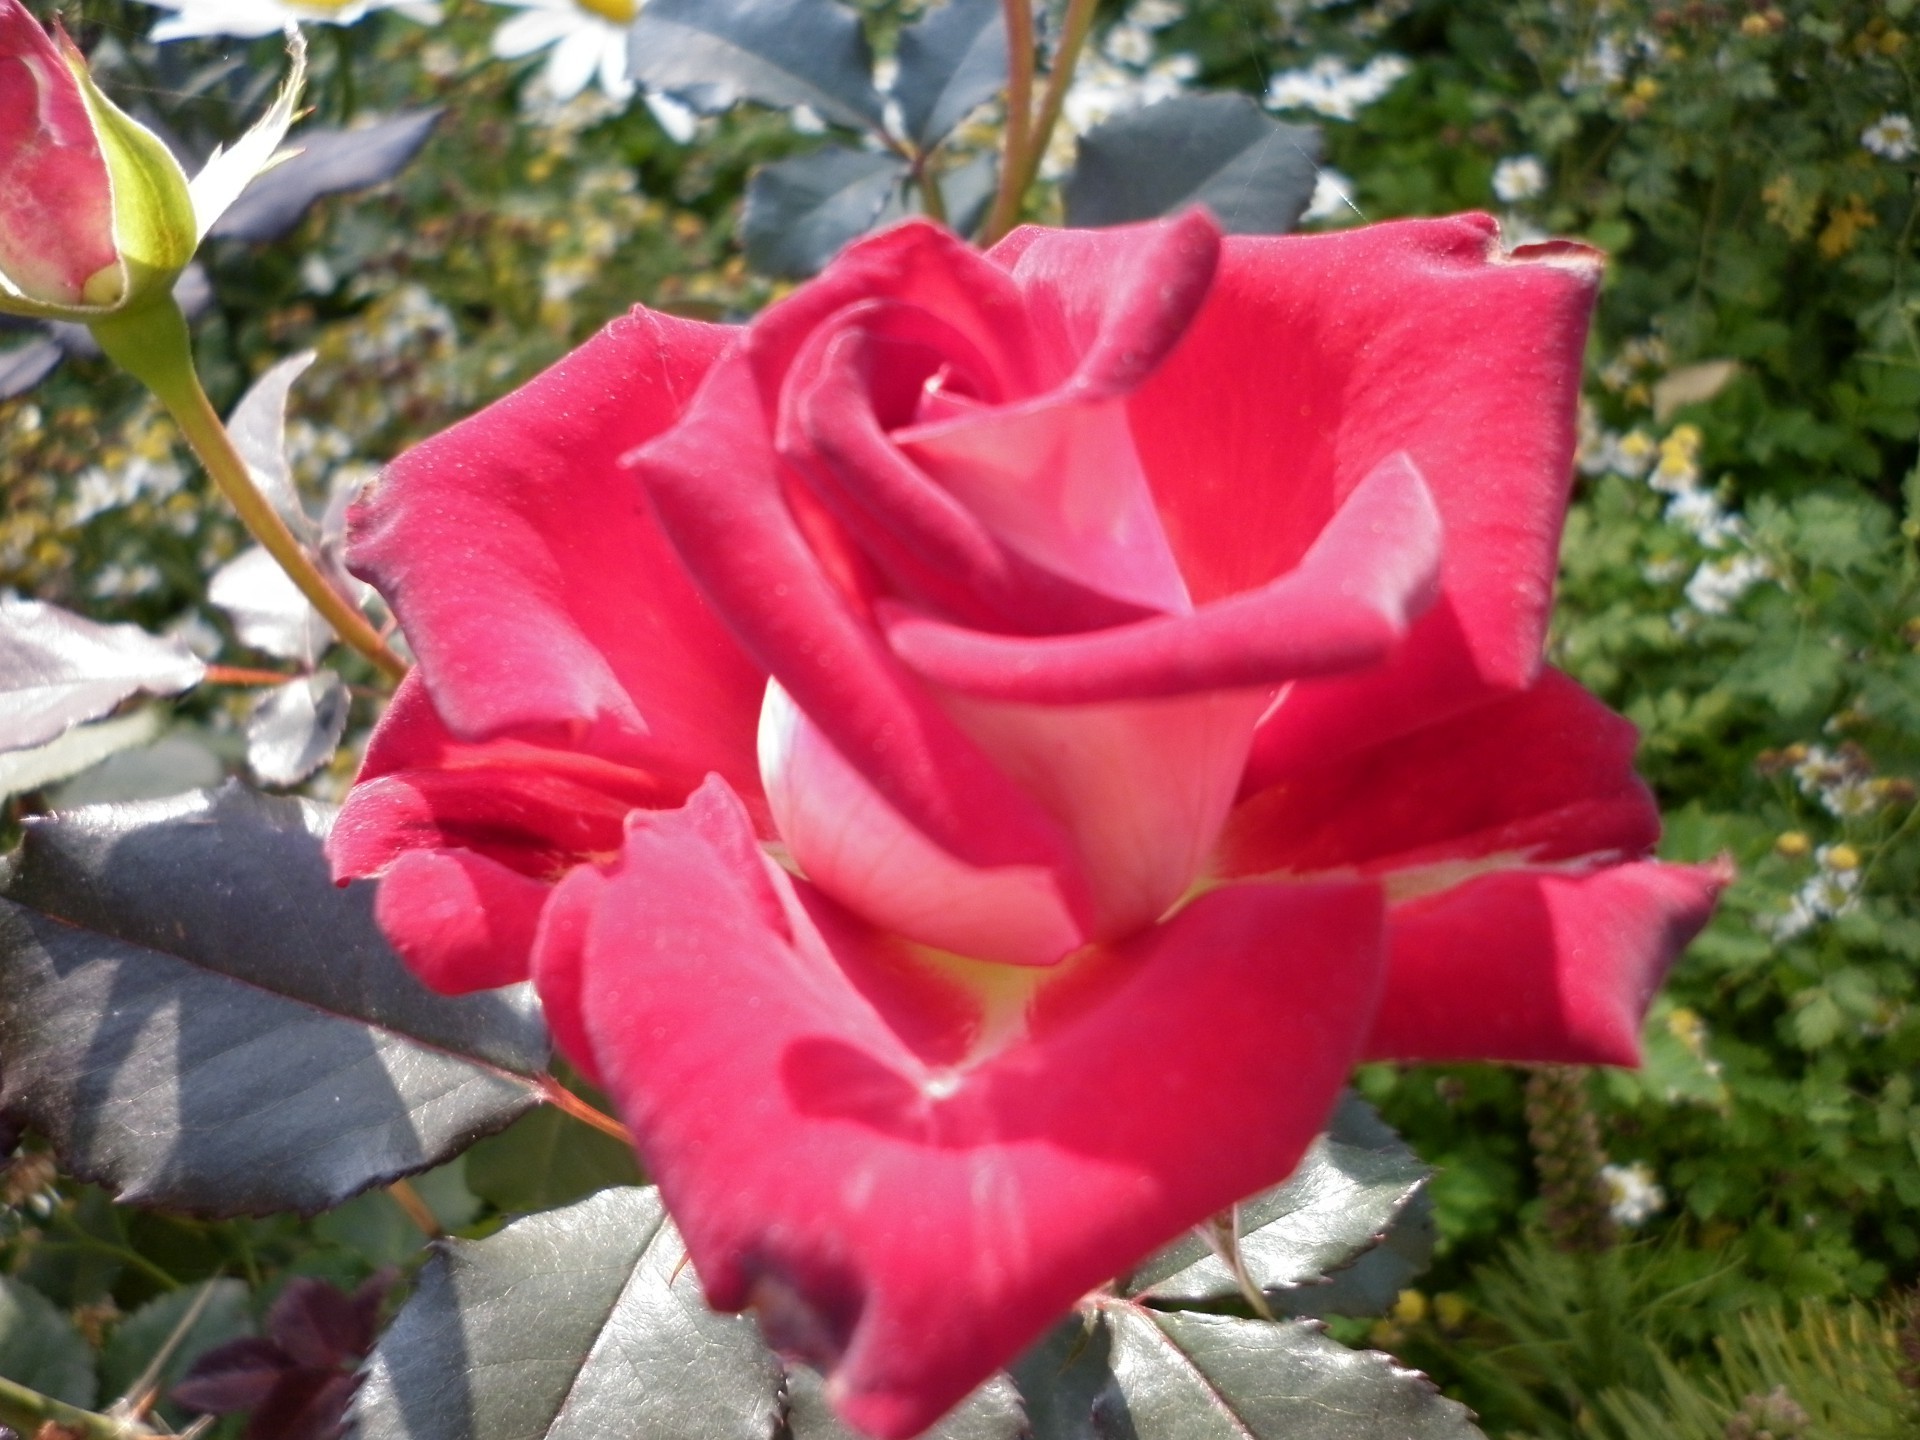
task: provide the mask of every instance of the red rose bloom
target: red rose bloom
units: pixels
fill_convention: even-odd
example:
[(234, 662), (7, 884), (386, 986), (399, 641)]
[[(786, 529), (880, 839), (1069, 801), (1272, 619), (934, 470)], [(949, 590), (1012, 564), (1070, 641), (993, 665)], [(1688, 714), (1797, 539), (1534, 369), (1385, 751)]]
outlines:
[(821, 1365), (843, 1418), (883, 1437), (921, 1430), (1083, 1294), (1163, 1241), (1289, 1172), (1362, 1058), (1633, 1062), (1641, 1013), (1667, 964), (1707, 917), (1719, 876), (1646, 861), (1658, 820), (1631, 768), (1632, 727), (1541, 662), (1596, 257), (1575, 245), (1502, 252), (1485, 217), (1389, 224), (1322, 238), (1226, 238), (1202, 214), (1099, 233), (1023, 230), (983, 256), (924, 223), (871, 237), (746, 328), (708, 327), (637, 310), (517, 394), (400, 459), (356, 514), (352, 561), (392, 602), (421, 661), (381, 725), (331, 843), (340, 876), (381, 875), (380, 921), (419, 974), (447, 991), (535, 979), (563, 1049), (617, 1098), (716, 1307), (755, 1307), (774, 1342)]

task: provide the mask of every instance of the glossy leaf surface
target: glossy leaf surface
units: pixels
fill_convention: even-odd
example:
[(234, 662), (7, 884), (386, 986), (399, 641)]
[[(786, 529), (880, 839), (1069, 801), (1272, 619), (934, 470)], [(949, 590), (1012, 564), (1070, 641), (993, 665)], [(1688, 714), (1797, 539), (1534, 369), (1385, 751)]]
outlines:
[(861, 151), (832, 146), (762, 168), (749, 183), (743, 229), (749, 263), (767, 275), (796, 278), (814, 274), (846, 243), (871, 229), (908, 170), (906, 164), (890, 153)]
[(84, 809), (32, 822), (0, 915), (0, 1052), (7, 1056), (0, 1108), (51, 1138), (67, 1173), (110, 1186), (127, 1200), (215, 1216), (326, 1209), (363, 1189), (437, 1164), (531, 1108), (548, 1041), (531, 999), (520, 991), (449, 1000), (428, 993), (402, 966), (373, 926), (370, 887), (335, 888), (320, 849), (329, 816), (320, 806), (229, 788), (156, 802)]
[(650, 0), (631, 30), (630, 64), (635, 78), (649, 87), (670, 92), (691, 90), (719, 102), (747, 99), (774, 106), (808, 105), (829, 120), (858, 128), (879, 126), (883, 104), (871, 81), (871, 56), (857, 15), (834, 0)]
[[(1431, 1172), (1362, 1100), (1348, 1093), (1337, 1110), (1327, 1134), (1317, 1139), (1289, 1180), (1239, 1205), (1239, 1250), (1250, 1279), (1265, 1292), (1306, 1285), (1353, 1262), (1377, 1246), (1420, 1191)], [(1130, 1294), (1160, 1303), (1211, 1303), (1232, 1299), (1240, 1290), (1227, 1266), (1200, 1237), (1191, 1236), (1153, 1257), (1128, 1279)]]
[(1466, 1407), (1441, 1397), (1429, 1381), (1377, 1352), (1349, 1350), (1331, 1341), (1313, 1321), (1268, 1322), (1186, 1312), (1156, 1312), (1118, 1300), (1099, 1302), (1090, 1320), (1070, 1319), (1022, 1361), (1015, 1371), (1032, 1416), (1034, 1440), (1402, 1440), (1479, 1440)]
[(482, 1242), (449, 1242), (423, 1273), (413, 1297), (379, 1343), (354, 1411), (361, 1440), (599, 1440), (616, 1435), (646, 1436), (650, 1440), (770, 1440), (778, 1424), (780, 1368), (749, 1319), (715, 1314), (706, 1307), (679, 1240), (654, 1189), (607, 1190), (563, 1209), (522, 1219)]
[(1195, 205), (1207, 205), (1227, 233), (1280, 234), (1291, 232), (1311, 199), (1317, 177), (1321, 138), (1316, 128), (1275, 122), (1245, 96), (1211, 94), (1176, 97), (1114, 118), (1082, 137), (1077, 165), (1064, 190), (1069, 226), (1107, 226), (1172, 214)]
[(205, 666), (180, 642), (150, 635), (131, 625), (103, 625), (44, 602), (0, 597), (0, 751), (28, 749), (52, 741), (74, 725), (100, 717), (135, 693), (172, 694), (196, 684)]
[(1003, 6), (999, 0), (948, 0), (947, 4), (900, 32), (898, 53), (899, 71), (891, 92), (899, 102), (910, 137), (924, 149), (940, 141), (975, 108), (990, 99), (1008, 82), (1008, 49)]
[(248, 763), (256, 778), (264, 785), (283, 787), (299, 784), (331, 759), (345, 729), (351, 706), (351, 694), (337, 673), (329, 670), (296, 679), (267, 691), (257, 703), (246, 725)]

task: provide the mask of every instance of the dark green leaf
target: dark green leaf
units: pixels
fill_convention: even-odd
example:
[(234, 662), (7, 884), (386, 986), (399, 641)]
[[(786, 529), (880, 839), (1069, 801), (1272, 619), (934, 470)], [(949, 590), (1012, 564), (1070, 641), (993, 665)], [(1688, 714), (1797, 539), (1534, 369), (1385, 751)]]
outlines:
[(1349, 1350), (1331, 1341), (1313, 1321), (1268, 1322), (1186, 1312), (1161, 1313), (1118, 1300), (1099, 1303), (1091, 1329), (1079, 1318), (1064, 1323), (1016, 1369), (1037, 1440), (1480, 1440), (1466, 1408), (1440, 1396), (1429, 1381), (1379, 1353)]
[(84, 1407), (92, 1407), (97, 1395), (93, 1352), (65, 1314), (33, 1288), (0, 1275), (0, 1376), (69, 1404)]
[[(1240, 1205), (1240, 1253), (1250, 1276), (1264, 1292), (1314, 1286), (1288, 1298), (1286, 1305), (1319, 1310), (1316, 1282), (1330, 1272), (1352, 1264), (1379, 1244), (1421, 1190), (1430, 1172), (1362, 1100), (1348, 1092), (1335, 1114), (1326, 1134), (1316, 1141), (1288, 1181)], [(1197, 1237), (1186, 1238), (1147, 1261), (1129, 1278), (1126, 1288), (1133, 1295), (1160, 1303), (1211, 1303), (1233, 1299), (1240, 1291), (1227, 1266)], [(1431, 1230), (1416, 1222), (1393, 1263), (1375, 1262), (1394, 1272), (1414, 1256), (1402, 1279), (1426, 1260)], [(1386, 1297), (1389, 1301), (1401, 1286), (1396, 1283)]]
[(259, 242), (277, 239), (289, 232), (313, 203), (323, 196), (366, 188), (394, 177), (410, 163), (431, 133), (442, 113), (438, 108), (403, 113), (349, 130), (309, 128), (293, 136), (289, 145), (299, 153), (257, 176), (211, 227), (210, 236)]
[(632, 1149), (614, 1138), (586, 1127), (552, 1107), (544, 1106), (519, 1119), (511, 1128), (474, 1146), (464, 1157), (465, 1179), (473, 1193), (505, 1212), (522, 1213), (554, 1208), (608, 1187), (637, 1185), (640, 1179)]
[(205, 1351), (253, 1332), (247, 1285), (236, 1279), (220, 1279), (166, 1293), (138, 1308), (118, 1324), (103, 1349), (100, 1360), (101, 1390), (108, 1397), (125, 1396), (136, 1385), (204, 1294), (206, 1302), (152, 1380), (161, 1393), (167, 1393)]
[(831, 146), (760, 169), (748, 186), (743, 231), (748, 262), (766, 275), (799, 279), (817, 272), (842, 246), (871, 228), (907, 173), (907, 165), (891, 153), (859, 151)]
[[(998, 1373), (924, 1434), (921, 1440), (1020, 1440), (1027, 1432), (1026, 1417), (1019, 1393), (1010, 1377)], [(788, 1440), (861, 1440), (857, 1433), (846, 1429), (829, 1410), (820, 1378), (812, 1370), (796, 1365), (788, 1367), (786, 1386), (786, 1428)]]
[(360, 1440), (602, 1440), (611, 1436), (643, 1436), (650, 1440), (769, 1440), (778, 1422), (781, 1370), (750, 1320), (709, 1311), (656, 1190), (607, 1190), (562, 1210), (524, 1218), (482, 1242), (448, 1242), (422, 1274), (418, 1289), (377, 1347), (354, 1410)]
[(323, 1209), (368, 1187), (436, 1165), (537, 1103), (532, 1077), (544, 1067), (548, 1043), (530, 995), (509, 991), (449, 1001), (421, 988), (384, 943), (372, 919), (370, 886), (334, 887), (321, 848), (329, 814), (311, 803), (267, 798), (232, 786), (168, 801), (88, 809), (34, 821), (0, 915), (0, 1052), (6, 1059), (0, 1108), (50, 1137), (67, 1172), (111, 1186), (129, 1200), (214, 1216)]
[(899, 102), (909, 136), (924, 149), (939, 142), (975, 108), (993, 97), (1008, 81), (1008, 49), (1002, 0), (949, 0), (944, 6), (900, 32), (898, 53), (899, 73), (891, 91)]
[(1464, 1407), (1441, 1396), (1424, 1376), (1399, 1367), (1388, 1355), (1342, 1348), (1310, 1321), (1272, 1323), (1189, 1313), (1157, 1313), (1117, 1307), (1108, 1316), (1115, 1327), (1114, 1372), (1139, 1435), (1171, 1440), (1214, 1435), (1282, 1440), (1463, 1440), (1480, 1435)]
[(1310, 202), (1317, 176), (1321, 137), (1315, 127), (1283, 124), (1265, 115), (1251, 99), (1241, 95), (1210, 94), (1177, 97), (1114, 118), (1082, 137), (1076, 168), (1064, 187), (1068, 224), (1077, 227), (1104, 226), (1159, 217), (1199, 204), (1206, 204), (1228, 233), (1283, 234), (1291, 231)]
[(630, 34), (631, 69), (638, 82), (666, 92), (694, 90), (711, 103), (748, 99), (775, 106), (808, 105), (826, 119), (857, 128), (880, 128), (883, 103), (871, 80), (871, 56), (858, 16), (834, 0), (649, 0)]
[(964, 164), (941, 174), (938, 181), (950, 226), (957, 235), (972, 237), (984, 220), (997, 189), (999, 178), (998, 158), (992, 154), (983, 154)]

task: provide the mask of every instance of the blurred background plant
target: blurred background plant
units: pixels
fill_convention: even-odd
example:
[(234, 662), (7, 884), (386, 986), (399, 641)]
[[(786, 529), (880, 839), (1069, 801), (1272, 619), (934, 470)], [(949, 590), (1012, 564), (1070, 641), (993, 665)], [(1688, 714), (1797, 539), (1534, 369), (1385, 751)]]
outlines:
[[(1642, 765), (1668, 813), (1669, 857), (1734, 856), (1741, 878), (1654, 1008), (1640, 1074), (1369, 1067), (1359, 1088), (1431, 1163), (1438, 1260), (1383, 1322), (1334, 1322), (1428, 1369), (1496, 1434), (1591, 1440), (1859, 1440), (1920, 1434), (1920, 846), (1920, 281), (1920, 7), (1894, 0), (1134, 0), (1101, 5), (1026, 212), (1045, 221), (1101, 213), (1073, 172), (1077, 145), (1151, 144), (1151, 107), (1206, 92), (1242, 92), (1305, 174), (1308, 229), (1488, 207), (1517, 239), (1578, 235), (1612, 254), (1593, 344), (1553, 658), (1643, 727)], [(260, 6), (314, 21), (309, 126), (359, 136), (333, 180), (208, 242), (195, 340), (204, 377), (223, 414), (277, 360), (310, 349), (318, 357), (287, 399), (292, 484), (318, 516), (399, 449), (518, 384), (635, 301), (706, 319), (750, 314), (851, 233), (937, 199), (951, 219), (985, 223), (1004, 105), (987, 92), (931, 142), (895, 107), (859, 124), (805, 105), (702, 104), (632, 74), (624, 46), (632, 0), (449, 1), (439, 6)], [(53, 805), (164, 794), (245, 770), (265, 681), (313, 672), (327, 643), (233, 566), (247, 543), (153, 402), (73, 337), (18, 327), (0, 356), (0, 588), (175, 637), (225, 673), (51, 772), (0, 755), (7, 821)], [(484, 1234), (505, 1215), (632, 1178), (624, 1149), (543, 1109), (416, 1184), (407, 1203), (376, 1191), (317, 1218), (195, 1222), (111, 1205), (100, 1191), (60, 1179), (31, 1144), (0, 1174), (0, 1374), (30, 1317), (46, 1391), (84, 1404), (123, 1390), (203, 1294), (171, 1369), (256, 1328), (268, 1300), (299, 1276), (360, 1287), (383, 1265), (414, 1263), (427, 1230)], [(232, 33), (234, 8), (207, 0), (80, 0), (62, 12), (108, 90), (191, 157), (239, 134), (279, 77), (280, 40)], [(278, 776), (324, 798), (346, 785), (378, 703), (369, 668), (346, 657), (336, 717), (314, 765)], [(862, 0), (883, 93), (899, 73), (901, 31), (938, 6)]]

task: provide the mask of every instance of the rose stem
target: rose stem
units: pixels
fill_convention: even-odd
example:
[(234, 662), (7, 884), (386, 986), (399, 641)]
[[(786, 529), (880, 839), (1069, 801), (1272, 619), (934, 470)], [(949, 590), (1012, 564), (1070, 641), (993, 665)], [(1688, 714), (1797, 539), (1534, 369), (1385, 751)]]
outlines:
[(1035, 52), (1032, 0), (1004, 0), (1009, 60), (1007, 96), (1007, 120), (999, 189), (980, 243), (990, 246), (1015, 224), (1025, 187), (1020, 178), (1025, 171), (1031, 113)]
[(0, 1422), (27, 1437), (50, 1432), (75, 1436), (82, 1440), (144, 1440), (158, 1436), (156, 1432), (137, 1422), (113, 1418), (66, 1404), (10, 1380), (0, 1378)]
[(93, 324), (93, 333), (109, 356), (147, 386), (168, 410), (216, 485), (226, 496), (248, 531), (272, 556), (341, 639), (394, 680), (406, 675), (407, 665), (385, 645), (363, 614), (328, 583), (279, 515), (256, 488), (244, 462), (204, 392), (194, 368), (184, 317), (171, 299)]
[(266, 670), (218, 665), (209, 665), (205, 667), (204, 682), (210, 684), (236, 686), (254, 686), (277, 685), (303, 677)]
[(444, 1233), (437, 1217), (418, 1192), (406, 1179), (393, 1181), (387, 1188), (390, 1196), (411, 1222), (429, 1238), (438, 1238)]
[(1022, 196), (1033, 183), (1049, 145), (1096, 11), (1098, 0), (1069, 0), (1063, 24), (1061, 43), (1044, 92), (1038, 119), (1028, 145), (1023, 169), (1019, 179), (1019, 190)]
[(591, 1106), (567, 1089), (551, 1076), (543, 1076), (540, 1085), (542, 1099), (562, 1112), (583, 1123), (630, 1145), (634, 1142), (631, 1132), (621, 1123)]

